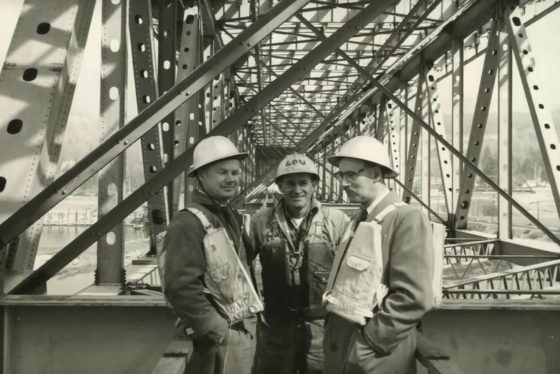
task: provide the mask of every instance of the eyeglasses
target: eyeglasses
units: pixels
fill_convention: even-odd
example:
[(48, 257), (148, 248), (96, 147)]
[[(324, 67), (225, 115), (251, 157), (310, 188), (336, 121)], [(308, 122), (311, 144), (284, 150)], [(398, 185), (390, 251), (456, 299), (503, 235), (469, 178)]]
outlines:
[(355, 180), (361, 172), (367, 170), (367, 166), (363, 168), (356, 171), (348, 171), (344, 172), (340, 171), (336, 172), (334, 175), (338, 180), (342, 181), (345, 179), (351, 182), (355, 181)]

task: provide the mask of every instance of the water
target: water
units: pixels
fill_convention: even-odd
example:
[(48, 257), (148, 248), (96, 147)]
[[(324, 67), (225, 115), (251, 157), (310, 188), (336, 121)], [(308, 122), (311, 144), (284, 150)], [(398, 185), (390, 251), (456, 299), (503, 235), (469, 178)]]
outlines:
[[(74, 294), (85, 288), (93, 283), (97, 260), (96, 245), (94, 244), (87, 249), (57, 274), (57, 275), (47, 282), (47, 294), (67, 295)], [(85, 230), (88, 226), (45, 226), (41, 238), (34, 268), (38, 268), (77, 236)], [(148, 232), (144, 229), (135, 229), (131, 226), (125, 225), (124, 236), (125, 234), (125, 266), (129, 264), (134, 259), (146, 253), (149, 249), (148, 238)]]

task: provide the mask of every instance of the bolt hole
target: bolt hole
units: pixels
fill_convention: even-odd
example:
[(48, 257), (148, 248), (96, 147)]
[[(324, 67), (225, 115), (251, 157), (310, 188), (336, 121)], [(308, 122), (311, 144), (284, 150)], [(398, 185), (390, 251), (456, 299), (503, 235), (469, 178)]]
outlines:
[(556, 145), (554, 144), (550, 144), (550, 148), (553, 150), (557, 149), (556, 148)]
[(50, 30), (51, 26), (50, 23), (46, 22), (39, 23), (36, 30), (37, 34), (43, 35), (47, 34)]
[(37, 77), (38, 71), (36, 68), (29, 68), (25, 70), (23, 74), (23, 80), (28, 81), (32, 81)]
[(157, 171), (157, 170), (156, 166), (152, 166), (154, 165), (150, 166), (149, 171), (152, 173), (156, 173)]
[(540, 109), (544, 109), (544, 105), (543, 104), (539, 104), (538, 106)]
[(547, 123), (544, 124), (545, 129), (550, 129), (550, 125)]
[(188, 15), (185, 21), (186, 24), (192, 24), (194, 21), (194, 15)]
[(5, 177), (1, 177), (0, 175), (0, 192), (3, 192), (6, 186), (7, 181)]
[(147, 149), (151, 151), (155, 150), (155, 144), (153, 143), (148, 143), (147, 145)]
[(146, 51), (146, 45), (143, 43), (138, 43), (137, 47), (138, 51), (143, 53), (144, 52)]
[(513, 22), (515, 26), (521, 26), (521, 21), (519, 17), (513, 17), (512, 19), (512, 23)]
[(143, 98), (143, 102), (146, 104), (150, 104), (151, 102), (151, 97), (148, 95), (144, 95)]
[(13, 119), (15, 120), (11, 120), (8, 125), (7, 130), (8, 133), (13, 135), (18, 133), (21, 131), (23, 124), (23, 122), (19, 119)]

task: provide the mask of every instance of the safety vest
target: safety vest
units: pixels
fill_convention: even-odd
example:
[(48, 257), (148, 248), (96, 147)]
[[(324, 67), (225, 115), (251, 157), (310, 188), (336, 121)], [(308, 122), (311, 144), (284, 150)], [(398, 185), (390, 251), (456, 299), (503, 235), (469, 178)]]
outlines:
[(235, 323), (263, 310), (263, 305), (254, 287), (248, 272), (236, 253), (235, 248), (224, 227), (215, 228), (209, 221), (204, 213), (198, 209), (190, 207), (186, 209), (194, 214), (200, 221), (206, 233), (203, 241), (207, 266), (203, 276), (205, 288), (204, 292), (211, 295), (216, 307), (227, 320), (231, 324)]
[[(382, 233), (382, 222), (385, 216), (400, 206), (407, 205), (400, 201), (389, 206), (379, 213), (372, 222), (361, 222), (353, 234), (351, 224), (334, 261), (333, 270), (330, 274), (326, 292), (323, 297), (327, 311), (338, 315), (348, 320), (362, 325), (366, 325), (366, 319), (373, 317), (374, 308), (382, 302), (388, 292), (388, 288), (383, 282)], [(443, 246), (446, 233), (443, 225), (432, 223), (432, 236), (434, 247), (434, 275), (432, 281), (433, 307), (440, 307), (442, 298), (442, 278)]]

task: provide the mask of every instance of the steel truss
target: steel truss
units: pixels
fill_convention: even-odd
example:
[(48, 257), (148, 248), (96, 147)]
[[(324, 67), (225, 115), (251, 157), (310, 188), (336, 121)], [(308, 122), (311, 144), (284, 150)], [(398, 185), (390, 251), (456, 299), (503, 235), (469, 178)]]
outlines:
[[(164, 184), (179, 174), (192, 160), (192, 146), (185, 153), (170, 161), (158, 175), (147, 182), (144, 186), (127, 197), (117, 208), (113, 208), (109, 213), (85, 231), (33, 273), (26, 277), (11, 290), (12, 293), (28, 292), (46, 281), (83, 251), (100, 235), (109, 230), (116, 220), (120, 221), (147, 199), (146, 197), (162, 188)], [(386, 0), (373, 3), (357, 14), (344, 26), (338, 30), (280, 77), (263, 89), (257, 102), (251, 102), (240, 108), (209, 133), (209, 135), (230, 133), (242, 123), (254, 116), (257, 111), (287, 87), (311, 66), (325, 58), (351, 35), (381, 13), (395, 1)], [(189, 78), (193, 76), (192, 80), (200, 84), (205, 78), (208, 82), (207, 70), (216, 71), (216, 65), (224, 64), (220, 59), (229, 45), (233, 44), (231, 54), (235, 55), (240, 46), (236, 43), (231, 43), (220, 50), (188, 77), (157, 100), (116, 134), (121, 136), (125, 129), (145, 128), (146, 131), (166, 116), (166, 111), (171, 111), (184, 102), (184, 97), (190, 97)], [(251, 31), (261, 31), (266, 27), (266, 22), (279, 22), (289, 16), (289, 11), (296, 12), (298, 7), (289, 8), (292, 3), (285, 1), (274, 7), (280, 13), (271, 18), (272, 11), (257, 21), (245, 31), (251, 40)], [(254, 45), (244, 38), (240, 38), (243, 43), (241, 48)], [(143, 134), (138, 131), (134, 141)], [(116, 152), (116, 146), (109, 149)], [(197, 73), (204, 75), (200, 78)]]
[[(499, 98), (506, 108), (500, 119), (501, 137), (511, 144), (511, 117), (511, 83), (506, 79), (512, 67), (504, 46), (511, 42), (542, 149), (558, 207), (558, 139), (547, 113), (548, 105), (538, 96), (540, 86), (534, 81), (530, 51), (517, 8), (508, 6), (510, 2), (465, 0), (456, 2), (436, 1), (383, 1), (354, 4), (351, 9), (337, 3), (323, 9), (304, 1), (286, 0), (271, 8), (261, 3), (246, 1), (217, 4), (208, 0), (178, 16), (161, 1), (162, 12), (159, 17), (160, 64), (159, 84), (162, 95), (156, 99), (151, 56), (150, 16), (148, 11), (143, 30), (137, 18), (131, 18), (131, 26), (141, 30), (134, 55), (140, 114), (0, 225), (0, 246), (5, 246), (52, 207), (140, 138), (142, 143), (146, 183), (119, 204), (34, 273), (24, 279), (12, 292), (28, 292), (48, 279), (92, 243), (101, 238), (139, 205), (148, 200), (153, 234), (164, 229), (168, 214), (178, 206), (182, 180), (176, 179), (191, 162), (193, 145), (204, 135), (227, 135), (242, 149), (255, 156), (259, 153), (269, 155), (269, 159), (245, 164), (244, 190), (237, 203), (266, 189), (281, 158), (290, 151), (306, 152), (316, 160), (322, 180), (319, 193), (324, 199), (343, 202), (343, 195), (339, 183), (332, 177), (333, 167), (325, 162), (346, 139), (361, 134), (373, 134), (389, 146), (395, 167), (405, 176), (390, 187), (401, 189), (407, 200), (414, 198), (434, 217), (453, 229), (466, 225), (476, 175), (500, 194), (500, 211), (515, 208), (557, 244), (560, 240), (511, 196), (511, 175), (502, 176), (498, 185), (477, 167), (495, 78), (499, 76)], [(480, 42), (481, 37), (477, 30), (486, 30), (492, 17), (489, 39), (472, 133), (466, 155), (462, 154), (463, 81), (464, 51)], [(452, 61), (452, 138), (445, 134), (437, 83), (446, 75), (440, 70)], [(437, 152), (445, 205), (440, 211), (431, 203), (430, 143)], [(461, 273), (458, 266), (472, 267), (473, 253), (447, 255), (445, 262), (456, 275)], [(419, 156), (422, 163), (420, 193), (414, 191), (415, 164)], [(177, 43), (162, 39), (173, 30), (178, 19), (180, 24)], [(500, 166), (511, 166), (511, 153), (500, 155)], [(512, 234), (510, 224), (500, 226), (500, 237)], [(192, 181), (185, 180), (186, 196), (193, 187)], [(485, 254), (487, 261), (498, 259), (492, 254)], [(344, 10), (343, 20), (334, 10)], [(164, 186), (170, 193), (166, 204)], [(505, 25), (511, 37), (504, 38)], [(449, 215), (447, 221), (441, 217), (442, 211)]]

